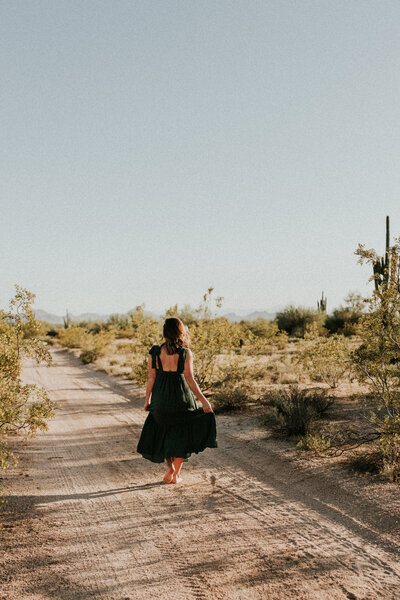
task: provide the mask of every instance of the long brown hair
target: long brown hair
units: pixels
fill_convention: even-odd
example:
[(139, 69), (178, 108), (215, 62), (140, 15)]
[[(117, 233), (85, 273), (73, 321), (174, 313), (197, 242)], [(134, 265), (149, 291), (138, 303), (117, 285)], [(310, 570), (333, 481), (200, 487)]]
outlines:
[(183, 323), (179, 318), (172, 317), (166, 319), (163, 328), (163, 335), (165, 339), (165, 346), (168, 354), (173, 354), (178, 352), (179, 348), (184, 346), (188, 347), (190, 344), (190, 340), (189, 335), (186, 328)]

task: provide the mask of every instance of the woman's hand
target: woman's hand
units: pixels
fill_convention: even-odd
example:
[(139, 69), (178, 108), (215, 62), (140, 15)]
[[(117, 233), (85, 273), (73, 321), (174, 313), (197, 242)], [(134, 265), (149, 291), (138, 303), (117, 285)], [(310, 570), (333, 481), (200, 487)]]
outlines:
[(213, 411), (212, 407), (209, 401), (208, 400), (204, 400), (202, 401), (203, 411), (206, 413), (212, 413)]
[(146, 411), (150, 411), (149, 410), (150, 403), (148, 402), (146, 402), (144, 406), (144, 410)]

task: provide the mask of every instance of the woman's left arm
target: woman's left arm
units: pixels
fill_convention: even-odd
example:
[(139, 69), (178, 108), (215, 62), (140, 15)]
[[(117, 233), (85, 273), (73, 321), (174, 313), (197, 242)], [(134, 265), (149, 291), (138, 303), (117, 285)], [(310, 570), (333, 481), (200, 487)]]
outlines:
[(156, 369), (152, 367), (152, 358), (151, 355), (148, 359), (148, 377), (147, 381), (145, 401), (144, 410), (147, 411), (149, 410), (151, 394), (156, 376)]

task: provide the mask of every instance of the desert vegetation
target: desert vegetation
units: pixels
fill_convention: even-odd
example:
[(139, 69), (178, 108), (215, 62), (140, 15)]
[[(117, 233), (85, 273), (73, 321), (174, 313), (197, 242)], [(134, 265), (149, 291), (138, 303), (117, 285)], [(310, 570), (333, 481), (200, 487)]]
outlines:
[(388, 223), (385, 257), (360, 245), (356, 251), (360, 263), (369, 263), (372, 267), (371, 281), (374, 289), (368, 299), (350, 291), (343, 305), (329, 313), (324, 292), (314, 308), (289, 306), (276, 314), (276, 319), (233, 322), (217, 314), (223, 301), (210, 286), (197, 307), (170, 306), (159, 319), (146, 312), (144, 304), (125, 315), (112, 315), (107, 321), (73, 322), (66, 316), (63, 326), (58, 329), (47, 327), (52, 342), (70, 349), (85, 363), (91, 363), (109, 373), (130, 378), (138, 385), (144, 385), (147, 377), (147, 357), (149, 348), (162, 340), (162, 324), (165, 317), (178, 315), (188, 327), (195, 360), (195, 375), (204, 392), (212, 400), (215, 412), (240, 411), (258, 415), (260, 425), (275, 435), (287, 436), (302, 451), (329, 458), (356, 452), (359, 459), (362, 452), (375, 458), (368, 462), (370, 468), (393, 480), (400, 479), (400, 296), (399, 275), (400, 241), (390, 245)]
[(55, 405), (50, 399), (46, 390), (32, 384), (24, 384), (21, 378), (22, 360), (27, 357), (34, 359), (38, 363), (51, 363), (51, 357), (46, 346), (41, 337), (45, 330), (43, 324), (35, 320), (32, 309), (32, 305), (35, 295), (16, 285), (16, 293), (10, 302), (8, 311), (0, 311), (0, 469), (5, 469), (12, 463), (16, 464), (18, 457), (9, 447), (12, 437), (18, 435), (32, 436), (39, 430), (43, 430), (47, 428), (48, 419), (54, 415)]

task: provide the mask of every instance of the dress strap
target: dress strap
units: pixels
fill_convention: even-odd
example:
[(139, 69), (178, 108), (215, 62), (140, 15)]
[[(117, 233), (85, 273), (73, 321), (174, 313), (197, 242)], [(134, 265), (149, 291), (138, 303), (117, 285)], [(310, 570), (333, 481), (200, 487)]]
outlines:
[(158, 358), (158, 367), (161, 371), (162, 370), (162, 366), (160, 358), (160, 346), (156, 345), (153, 345), (149, 352), (149, 353), (152, 357), (152, 368), (157, 369), (157, 356)]
[(181, 347), (178, 352), (179, 352), (178, 363), (178, 367), (177, 372), (179, 373), (183, 373), (184, 369), (184, 365), (186, 360), (186, 349), (182, 347)]

